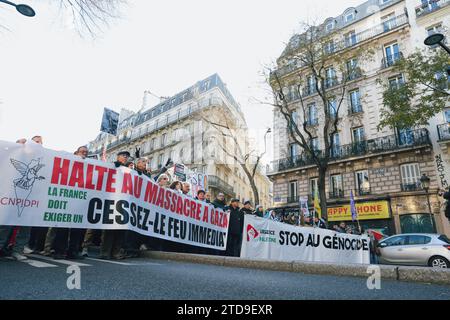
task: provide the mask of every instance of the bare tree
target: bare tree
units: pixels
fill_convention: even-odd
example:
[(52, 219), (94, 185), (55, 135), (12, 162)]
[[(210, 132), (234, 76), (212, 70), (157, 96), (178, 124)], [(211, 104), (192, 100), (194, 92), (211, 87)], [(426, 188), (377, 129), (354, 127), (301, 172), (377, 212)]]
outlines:
[(103, 32), (105, 28), (109, 27), (110, 21), (120, 17), (119, 10), (121, 5), (125, 4), (126, 0), (59, 0), (59, 7), (63, 12), (68, 14), (80, 36), (84, 36), (86, 33), (92, 37), (96, 37), (98, 34)]
[[(372, 57), (372, 50), (365, 44), (364, 49), (353, 48), (348, 43), (353, 39), (336, 40), (342, 39), (342, 35), (335, 33), (326, 33), (323, 26), (311, 25), (305, 25), (303, 33), (292, 38), (278, 62), (287, 66), (283, 68), (268, 68), (266, 75), (266, 80), (273, 90), (273, 102), (261, 102), (273, 106), (287, 123), (288, 136), (300, 147), (302, 154), (297, 158), (290, 161), (302, 161), (306, 160), (315, 164), (318, 170), (318, 190), (322, 215), (325, 219), (327, 215), (327, 198), (325, 190), (326, 173), (330, 162), (341, 152), (340, 146), (336, 145), (333, 135), (338, 133), (342, 117), (341, 107), (347, 99), (349, 89), (354, 80), (364, 77), (361, 65)], [(319, 123), (312, 123), (308, 115), (308, 103), (304, 100), (313, 95), (317, 95), (320, 103), (316, 104)], [(312, 142), (316, 138), (321, 138), (324, 147), (321, 151), (316, 149)], [(357, 63), (351, 59), (356, 57)]]
[(261, 160), (267, 151), (266, 146), (266, 135), (271, 132), (269, 127), (264, 136), (264, 142), (265, 150), (261, 153), (257, 151), (257, 148), (252, 149), (248, 148), (247, 141), (248, 135), (247, 128), (234, 119), (227, 113), (221, 113), (220, 119), (211, 119), (208, 115), (207, 109), (201, 114), (201, 119), (211, 126), (220, 136), (220, 140), (216, 145), (225, 155), (234, 159), (242, 169), (249, 181), (253, 194), (255, 206), (260, 204), (259, 191), (257, 187), (255, 178), (261, 165)]

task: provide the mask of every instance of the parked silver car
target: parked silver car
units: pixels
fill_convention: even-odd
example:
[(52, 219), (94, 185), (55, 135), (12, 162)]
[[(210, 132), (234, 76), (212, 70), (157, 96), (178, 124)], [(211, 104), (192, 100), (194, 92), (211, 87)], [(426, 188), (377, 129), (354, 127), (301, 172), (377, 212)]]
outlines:
[(384, 264), (412, 265), (417, 266), (428, 266), (438, 268), (450, 268), (450, 241), (445, 235), (435, 234), (399, 234), (387, 238), (380, 241), (377, 247), (379, 255), (379, 263)]

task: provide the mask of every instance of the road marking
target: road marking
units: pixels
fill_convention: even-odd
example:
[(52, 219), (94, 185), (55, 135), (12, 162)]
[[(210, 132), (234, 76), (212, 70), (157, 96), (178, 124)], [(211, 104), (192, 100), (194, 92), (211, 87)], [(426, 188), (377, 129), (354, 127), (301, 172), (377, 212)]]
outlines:
[(40, 268), (53, 267), (59, 267), (56, 265), (51, 264), (36, 260), (28, 259), (25, 260), (21, 260), (20, 262), (22, 262), (34, 267)]
[(40, 256), (32, 254), (28, 255), (29, 256), (38, 259), (40, 259), (55, 262), (53, 263), (58, 263), (66, 265), (73, 265), (81, 267), (93, 266), (91, 265), (78, 262), (61, 259), (56, 259), (56, 260), (52, 258), (44, 256)]
[(135, 266), (136, 264), (122, 262), (107, 260), (103, 259), (89, 258), (85, 258), (90, 260), (102, 262), (115, 264), (129, 266)]

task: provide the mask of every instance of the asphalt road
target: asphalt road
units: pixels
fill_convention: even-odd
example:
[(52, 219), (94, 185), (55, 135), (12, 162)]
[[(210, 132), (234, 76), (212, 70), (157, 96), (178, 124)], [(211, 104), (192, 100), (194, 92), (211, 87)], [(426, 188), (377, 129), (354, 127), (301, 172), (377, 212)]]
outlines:
[(80, 281), (81, 289), (68, 290), (67, 284), (69, 261), (61, 261), (39, 256), (33, 256), (23, 261), (0, 259), (0, 299), (164, 299), (187, 300), (194, 299), (209, 300), (232, 299), (246, 300), (271, 299), (279, 300), (338, 299), (439, 299), (450, 300), (450, 286), (433, 285), (382, 280), (380, 290), (368, 290), (366, 284), (366, 279), (360, 278), (323, 275), (315, 275), (203, 265), (161, 260), (131, 259), (113, 263), (100, 260), (87, 259), (79, 261), (81, 276)]

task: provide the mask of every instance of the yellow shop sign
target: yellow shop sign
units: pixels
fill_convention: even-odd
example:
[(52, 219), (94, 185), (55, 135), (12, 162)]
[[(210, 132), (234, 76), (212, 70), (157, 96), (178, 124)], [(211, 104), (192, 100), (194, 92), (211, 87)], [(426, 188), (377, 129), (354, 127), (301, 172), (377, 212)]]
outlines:
[[(386, 201), (375, 201), (373, 202), (356, 203), (356, 207), (358, 214), (358, 220), (386, 219), (390, 217), (388, 202)], [(339, 221), (351, 221), (352, 219), (350, 204), (348, 205), (328, 208), (328, 222)]]

